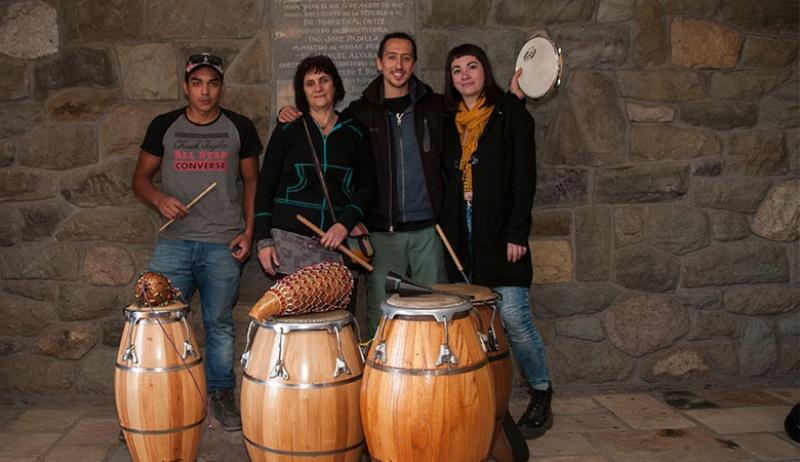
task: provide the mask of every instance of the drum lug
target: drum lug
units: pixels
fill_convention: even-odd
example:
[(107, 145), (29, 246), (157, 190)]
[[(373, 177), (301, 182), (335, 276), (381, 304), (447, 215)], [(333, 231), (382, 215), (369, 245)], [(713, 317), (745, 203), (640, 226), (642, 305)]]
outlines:
[(386, 350), (386, 346), (385, 341), (383, 341), (377, 345), (375, 349), (374, 360), (374, 361), (378, 361), (385, 362)]
[(446, 363), (455, 365), (458, 364), (458, 359), (455, 354), (454, 355), (450, 349), (449, 344), (445, 343), (440, 345), (440, 351), (439, 356), (436, 362), (436, 366), (440, 366)]
[(246, 368), (248, 364), (250, 357), (250, 351), (245, 351), (242, 355), (240, 362), (241, 365)]
[(246, 344), (244, 352), (242, 355), (240, 362), (243, 367), (246, 367), (249, 361), (250, 355), (250, 351), (252, 339), (252, 331), (255, 324), (252, 320), (248, 325), (248, 329), (246, 339)]
[(186, 359), (190, 353), (193, 358), (196, 358), (197, 354), (191, 343), (187, 340), (185, 340), (183, 345), (183, 349), (182, 358)]
[(133, 344), (129, 344), (124, 353), (122, 357), (122, 360), (126, 362), (130, 360), (135, 364), (138, 364), (138, 357), (135, 351), (135, 347)]
[(343, 373), (347, 375), (353, 375), (350, 369), (347, 365), (345, 361), (342, 357), (336, 357), (336, 366), (334, 372), (334, 377), (338, 377)]
[(490, 326), (488, 330), (487, 340), (489, 349), (493, 352), (499, 351), (500, 347), (493, 326)]
[(288, 380), (289, 376), (284, 366), (284, 361), (280, 358), (275, 365), (269, 376), (270, 379), (278, 377), (282, 378), (284, 380)]
[(490, 347), (490, 341), (488, 336), (480, 332), (478, 332), (478, 334), (481, 345), (482, 348), (485, 353), (489, 351)]

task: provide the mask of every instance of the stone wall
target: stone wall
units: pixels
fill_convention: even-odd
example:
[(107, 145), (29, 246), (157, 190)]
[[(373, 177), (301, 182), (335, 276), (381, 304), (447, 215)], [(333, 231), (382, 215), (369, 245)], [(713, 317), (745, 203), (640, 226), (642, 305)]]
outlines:
[[(537, 122), (538, 187), (530, 242), (534, 252), (533, 310), (544, 336), (555, 383), (648, 386), (694, 381), (711, 383), (795, 379), (800, 371), (800, 293), (798, 238), (800, 231), (800, 182), (798, 178), (798, 0), (702, 0), (418, 0), (419, 74), (441, 91), (446, 51), (467, 40), (487, 49), (501, 83), (509, 82), (517, 51), (531, 33), (545, 32), (565, 50), (566, 69), (558, 91), (528, 105)], [(275, 113), (270, 101), (269, 0), (225, 0), (222, 4), (197, 0), (11, 0), (0, 5), (0, 343), (0, 392), (111, 392), (113, 360), (122, 325), (121, 308), (132, 299), (132, 281), (147, 265), (160, 219), (132, 196), (129, 180), (147, 123), (154, 115), (182, 104), (180, 81), (182, 61), (192, 52), (212, 50), (227, 61), (225, 105), (253, 118), (265, 140)], [(244, 275), (240, 307), (236, 311), (241, 352), (248, 307), (269, 285), (251, 258)]]

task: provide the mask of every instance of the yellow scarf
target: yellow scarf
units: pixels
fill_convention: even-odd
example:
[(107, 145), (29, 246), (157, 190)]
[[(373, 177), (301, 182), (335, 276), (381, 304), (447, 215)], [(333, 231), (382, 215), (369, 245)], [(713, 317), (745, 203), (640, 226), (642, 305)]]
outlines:
[(472, 156), (478, 146), (478, 141), (493, 110), (493, 106), (484, 107), (485, 97), (480, 97), (471, 109), (467, 109), (463, 101), (459, 104), (459, 108), (455, 118), (456, 125), (461, 141), (462, 152), (459, 164), (459, 168), (462, 172), (462, 180), (464, 187), (464, 192), (472, 192)]

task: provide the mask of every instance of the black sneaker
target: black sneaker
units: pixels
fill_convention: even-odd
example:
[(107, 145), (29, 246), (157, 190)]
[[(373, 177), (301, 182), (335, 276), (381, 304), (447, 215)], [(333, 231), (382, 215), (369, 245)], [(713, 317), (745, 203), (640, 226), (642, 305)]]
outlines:
[(209, 393), (213, 407), (214, 415), (221, 424), (224, 430), (229, 431), (233, 431), (242, 430), (240, 413), (235, 402), (235, 395), (233, 389), (226, 389)]
[(529, 389), (529, 394), (532, 396), (525, 412), (519, 420), (517, 424), (520, 431), (526, 439), (534, 439), (541, 436), (553, 426), (553, 419), (551, 406), (553, 390), (549, 385), (547, 390), (541, 390)]

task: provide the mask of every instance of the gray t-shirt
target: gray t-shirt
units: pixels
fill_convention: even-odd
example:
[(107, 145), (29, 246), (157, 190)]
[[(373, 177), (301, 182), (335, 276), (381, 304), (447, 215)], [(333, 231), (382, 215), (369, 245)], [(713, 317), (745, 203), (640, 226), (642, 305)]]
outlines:
[(223, 108), (218, 118), (209, 124), (199, 125), (188, 120), (183, 108), (156, 117), (151, 123), (141, 147), (144, 151), (162, 158), (160, 169), (162, 185), (161, 190), (187, 204), (210, 185), (217, 181), (217, 186), (194, 206), (186, 217), (176, 221), (160, 235), (161, 238), (221, 243), (228, 243), (245, 228), (242, 205), (242, 188), (239, 165), (240, 159), (260, 155), (263, 148), (254, 126), (248, 118)]

